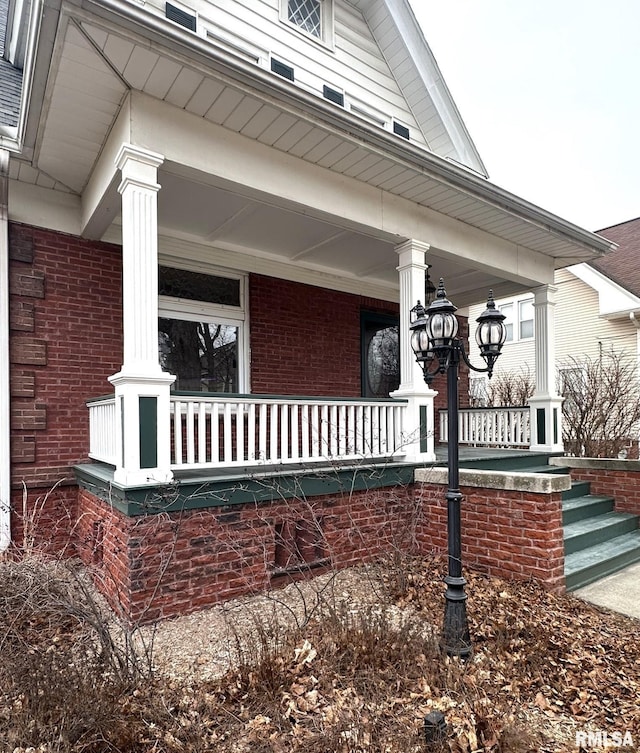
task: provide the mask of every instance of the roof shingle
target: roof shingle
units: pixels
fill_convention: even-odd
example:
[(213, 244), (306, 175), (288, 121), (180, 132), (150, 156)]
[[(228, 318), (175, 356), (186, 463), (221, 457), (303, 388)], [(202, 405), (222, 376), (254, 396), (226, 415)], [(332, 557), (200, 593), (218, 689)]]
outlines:
[(592, 266), (618, 284), (640, 298), (640, 217), (596, 232), (619, 245), (618, 249), (592, 262)]

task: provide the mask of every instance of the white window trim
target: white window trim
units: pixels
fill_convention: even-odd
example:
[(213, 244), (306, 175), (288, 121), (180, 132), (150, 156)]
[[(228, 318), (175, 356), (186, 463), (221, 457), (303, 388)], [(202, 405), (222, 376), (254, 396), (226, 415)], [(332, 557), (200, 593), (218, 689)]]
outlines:
[(161, 295), (158, 296), (158, 318), (182, 319), (188, 321), (213, 321), (230, 326), (238, 327), (238, 393), (249, 394), (251, 389), (250, 380), (250, 366), (249, 323), (245, 303), (248, 299), (248, 275), (229, 274), (210, 267), (203, 269), (202, 265), (184, 263), (180, 265), (169, 263), (165, 265), (217, 276), (240, 280), (240, 306), (235, 306), (197, 301)]
[(506, 346), (521, 342), (532, 342), (535, 338), (535, 308), (533, 318), (533, 335), (526, 337), (520, 337), (521, 320), (520, 315), (520, 307), (522, 303), (530, 302), (533, 303), (535, 299), (529, 294), (521, 296), (496, 301), (496, 306), (500, 311), (504, 307), (509, 305), (513, 306), (513, 317), (509, 323), (513, 325), (513, 338), (505, 343)]
[(334, 0), (320, 0), (321, 10), (321, 36), (317, 37), (311, 34), (289, 20), (288, 15), (288, 0), (280, 0), (279, 15), (280, 21), (291, 30), (303, 36), (307, 39), (330, 49), (334, 50), (334, 22), (335, 18), (334, 13)]

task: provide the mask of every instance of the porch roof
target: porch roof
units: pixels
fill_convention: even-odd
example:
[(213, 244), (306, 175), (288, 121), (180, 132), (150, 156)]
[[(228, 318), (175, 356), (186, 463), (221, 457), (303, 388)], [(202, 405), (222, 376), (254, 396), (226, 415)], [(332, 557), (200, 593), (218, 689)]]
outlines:
[[(118, 215), (117, 182), (99, 174), (101, 155), (110, 154), (108, 140), (132, 91), (163, 101), (168, 117), (176, 107), (215, 126), (368, 189), (372, 205), (384, 195), (413, 205), (419, 225), (445, 226), (448, 219), (458, 222), (459, 234), (479, 232), (480, 242), (470, 238), (471, 258), (463, 259), (433, 238), (411, 235), (409, 217), (404, 231), (349, 222), (336, 211), (333, 215), (263, 192), (243, 190), (208, 171), (199, 173), (169, 159), (160, 171), (160, 209), (162, 230), (168, 235), (224, 250), (239, 251), (296, 267), (347, 278), (348, 284), (370, 280), (374, 294), (393, 299), (397, 285), (395, 245), (413, 236), (432, 245), (430, 253), (438, 274), (456, 282), (449, 290), (460, 306), (475, 302), (489, 285), (499, 296), (545, 281), (527, 263), (505, 280), (500, 259), (484, 260), (492, 241), (515, 255), (545, 258), (551, 269), (594, 259), (614, 247), (609, 241), (578, 227), (490, 183), (483, 176), (436, 153), (405, 140), (258, 66), (214, 39), (205, 40), (125, 0), (83, 0), (44, 15), (31, 85), (32, 97), (19, 158), (10, 163), (10, 177), (19, 182), (32, 183), (78, 198), (83, 211), (78, 230), (91, 237), (102, 237)], [(185, 84), (162, 88), (147, 69), (152, 54), (157, 66), (171, 67), (171, 79)], [(277, 230), (277, 251), (255, 246)]]

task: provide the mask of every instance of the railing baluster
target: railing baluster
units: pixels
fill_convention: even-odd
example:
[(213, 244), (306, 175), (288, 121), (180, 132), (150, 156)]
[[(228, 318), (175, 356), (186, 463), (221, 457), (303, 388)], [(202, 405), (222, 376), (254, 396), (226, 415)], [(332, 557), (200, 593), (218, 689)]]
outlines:
[(202, 401), (198, 403), (198, 440), (197, 444), (198, 446), (198, 462), (202, 464), (207, 462), (206, 451), (206, 403)]
[(291, 459), (295, 461), (299, 459), (300, 426), (299, 419), (299, 404), (293, 404), (291, 412), (291, 434), (290, 438), (291, 446)]
[(269, 429), (270, 433), (270, 452), (269, 459), (273, 462), (277, 460), (278, 456), (278, 418), (279, 404), (273, 403), (270, 407), (270, 425)]
[(252, 461), (256, 459), (256, 406), (254, 402), (250, 402), (248, 408), (247, 433), (248, 437), (247, 442), (247, 460)]
[(267, 427), (268, 421), (267, 404), (263, 402), (260, 406), (260, 416), (259, 439), (259, 458), (262, 462), (267, 460), (267, 434), (268, 436)]
[(301, 424), (302, 444), (302, 459), (307, 461), (310, 457), (310, 453), (309, 449), (310, 441), (309, 435), (310, 429), (310, 420), (309, 416), (310, 408), (309, 404), (306, 403), (301, 406), (302, 414)]
[(236, 405), (236, 459), (238, 463), (244, 462), (245, 458), (244, 443), (245, 428), (244, 425), (244, 404), (239, 401)]
[(225, 402), (223, 412), (223, 455), (225, 463), (230, 463), (232, 460), (232, 422), (231, 405), (229, 402)]
[(281, 462), (285, 462), (290, 458), (289, 451), (289, 407), (287, 403), (281, 405), (281, 417), (280, 432), (281, 436), (280, 447), (280, 456)]

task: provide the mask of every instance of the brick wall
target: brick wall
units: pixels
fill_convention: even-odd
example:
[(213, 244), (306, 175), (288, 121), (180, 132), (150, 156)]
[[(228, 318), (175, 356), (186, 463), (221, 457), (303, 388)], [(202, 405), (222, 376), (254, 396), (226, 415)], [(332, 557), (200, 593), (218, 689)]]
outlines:
[(70, 466), (86, 458), (88, 447), (88, 416), (85, 399), (111, 391), (106, 378), (119, 369), (121, 362), (121, 257), (119, 248), (108, 244), (85, 241), (80, 238), (12, 223), (9, 235), (10, 274), (10, 357), (12, 460), (12, 485), (19, 490), (13, 500), (14, 507), (20, 509), (23, 482), (33, 494), (33, 501), (44, 496), (45, 490), (70, 477)]
[(148, 622), (201, 609), (228, 598), (260, 591), (306, 574), (315, 574), (330, 566), (338, 569), (364, 562), (394, 548), (410, 551), (416, 547), (415, 529), (423, 526), (411, 492), (402, 486), (377, 490), (213, 508), (129, 518), (81, 488), (79, 502), (80, 513), (76, 531), (77, 546), (84, 562), (92, 568), (111, 605), (134, 622)]
[(360, 397), (361, 389), (360, 314), (362, 310), (397, 315), (397, 305), (364, 297), (259, 275), (250, 275), (250, 305), (252, 370), (251, 375), (253, 393), (264, 393)]
[[(461, 487), (464, 496), (461, 507), (462, 552), (463, 566), (474, 566), (491, 576), (523, 579), (534, 578), (553, 591), (564, 590), (564, 555), (561, 493), (537, 493), (470, 487)], [(416, 493), (421, 496), (423, 505), (423, 520), (429, 524), (420, 531), (419, 537), (423, 551), (431, 550), (445, 554), (447, 550), (447, 506), (442, 485), (426, 483), (419, 485)]]
[(576, 481), (580, 480), (590, 482), (590, 493), (596, 495), (612, 496), (615, 501), (615, 511), (624, 512), (640, 515), (640, 471), (599, 468), (590, 469), (579, 467), (571, 467), (571, 478)]

